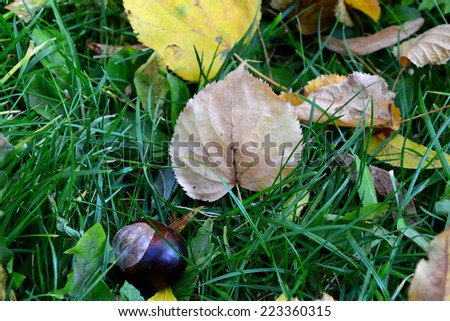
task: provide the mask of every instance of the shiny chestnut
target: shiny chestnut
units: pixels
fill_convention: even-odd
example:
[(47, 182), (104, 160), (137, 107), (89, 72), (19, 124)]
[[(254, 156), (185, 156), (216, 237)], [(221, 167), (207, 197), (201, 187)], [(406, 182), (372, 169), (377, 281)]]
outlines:
[(149, 292), (164, 289), (180, 279), (186, 268), (187, 264), (186, 260), (188, 253), (186, 242), (181, 236), (169, 227), (155, 220), (146, 220), (142, 219), (134, 222), (120, 229), (113, 239), (112, 244), (117, 262), (118, 266), (123, 273), (124, 278), (142, 292)]

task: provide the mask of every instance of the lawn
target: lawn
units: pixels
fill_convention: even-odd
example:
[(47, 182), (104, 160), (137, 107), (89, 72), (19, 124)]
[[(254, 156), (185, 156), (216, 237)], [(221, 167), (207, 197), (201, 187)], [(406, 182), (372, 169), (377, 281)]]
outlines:
[[(171, 168), (169, 148), (178, 115), (189, 100), (206, 85), (203, 81), (186, 81), (169, 70), (156, 72), (168, 85), (168, 92), (161, 100), (151, 81), (147, 96), (140, 95), (133, 80), (135, 72), (154, 52), (130, 46), (139, 44), (120, 1), (52, 1), (35, 12), (28, 23), (0, 5), (0, 153), (0, 266), (0, 298), (23, 300), (83, 300), (136, 299), (140, 297), (129, 284), (125, 289), (113, 273), (114, 258), (110, 244), (118, 229), (140, 218), (152, 218), (168, 225), (203, 205), (180, 233), (186, 241), (191, 253), (186, 274), (170, 288), (179, 300), (274, 300), (281, 295), (302, 300), (316, 300), (326, 292), (336, 300), (405, 300), (417, 262), (426, 257), (426, 245), (439, 233), (450, 226), (450, 194), (450, 165), (441, 156), (442, 166), (423, 168), (394, 167), (367, 152), (367, 141), (376, 129), (339, 127), (330, 122), (302, 122), (304, 150), (301, 160), (288, 177), (259, 192), (233, 189), (214, 203), (191, 199), (177, 183)], [(240, 64), (239, 57), (249, 61), (253, 69), (287, 88), (297, 91), (319, 75), (336, 74), (347, 75), (356, 71), (381, 75), (396, 94), (395, 104), (400, 110), (403, 121), (398, 132), (405, 137), (439, 153), (450, 153), (450, 110), (445, 108), (450, 102), (450, 64), (403, 67), (393, 55), (390, 47), (365, 56), (346, 56), (327, 50), (318, 34), (305, 35), (298, 31), (299, 18), (289, 10), (280, 13), (263, 1), (260, 28), (234, 47), (211, 82), (221, 80)], [(425, 20), (421, 32), (446, 22), (450, 18), (438, 8), (419, 10), (419, 1), (396, 1), (381, 2), (382, 15), (377, 23), (359, 11), (351, 12), (357, 24), (350, 29), (336, 22), (331, 29), (335, 37), (355, 37), (423, 16)], [(376, 205), (362, 211), (361, 184), (367, 179), (361, 170), (353, 179), (350, 174), (356, 165), (344, 166), (339, 160), (342, 155), (351, 155), (367, 166), (372, 165), (390, 172), (400, 184), (386, 197), (379, 197)], [(100, 227), (105, 237), (96, 267), (75, 291), (68, 280), (80, 267), (81, 255), (71, 251), (93, 226)], [(108, 54), (98, 48), (99, 44), (123, 48)], [(413, 201), (416, 211), (407, 205)]]

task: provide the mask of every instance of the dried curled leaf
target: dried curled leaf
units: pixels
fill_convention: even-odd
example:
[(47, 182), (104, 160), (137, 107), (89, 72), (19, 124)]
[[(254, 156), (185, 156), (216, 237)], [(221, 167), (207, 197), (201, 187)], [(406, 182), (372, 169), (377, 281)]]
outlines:
[(427, 251), (428, 260), (423, 259), (417, 264), (414, 277), (413, 278), (408, 293), (408, 300), (413, 301), (443, 301), (441, 300), (450, 301), (450, 228), (449, 228), (436, 236), (430, 244)]
[(277, 178), (287, 176), (300, 159), (300, 145), (301, 133), (300, 126), (289, 104), (275, 94), (268, 85), (259, 80), (240, 67), (231, 73), (222, 81), (210, 84), (189, 101), (177, 121), (170, 150), (172, 163), (177, 180), (190, 197), (207, 201), (214, 201), (226, 194), (228, 189), (238, 185), (253, 191), (259, 191), (271, 186)]
[(372, 35), (341, 40), (333, 37), (323, 37), (323, 41), (325, 41), (325, 47), (328, 49), (347, 56), (350, 51), (354, 55), (366, 55), (391, 46), (405, 39), (418, 31), (424, 22), (424, 18), (418, 18), (418, 19), (404, 23), (403, 25), (392, 26), (384, 29)]
[[(329, 75), (333, 79), (331, 83), (306, 94), (309, 100), (295, 106), (294, 110), (299, 120), (309, 121), (312, 115), (312, 121), (325, 122), (331, 118), (335, 118), (334, 123), (339, 126), (356, 127), (368, 122), (374, 127), (388, 127), (396, 129), (399, 127), (400, 119), (400, 111), (393, 104), (394, 93), (389, 90), (385, 80), (380, 77), (358, 72), (353, 72), (346, 79), (342, 80), (334, 75)], [(324, 79), (320, 81), (326, 83)], [(329, 76), (320, 76), (323, 78)]]
[(125, 0), (124, 5), (127, 14), (134, 31), (138, 33), (138, 39), (147, 46), (159, 52), (166, 64), (181, 77), (187, 80), (198, 81), (201, 74), (197, 60), (201, 59), (203, 71), (211, 78), (215, 76), (227, 54), (231, 49), (246, 33), (251, 27), (253, 22), (260, 18), (260, 0), (252, 0), (239, 1), (233, 0), (199, 0), (195, 1), (175, 0), (157, 0), (149, 1)]
[(395, 47), (393, 51), (394, 55), (400, 55), (400, 62), (403, 66), (407, 66), (411, 62), (418, 67), (421, 67), (428, 64), (437, 64), (437, 65), (446, 63), (450, 58), (450, 24), (443, 25), (440, 25), (428, 30), (419, 36), (402, 43), (399, 48)]

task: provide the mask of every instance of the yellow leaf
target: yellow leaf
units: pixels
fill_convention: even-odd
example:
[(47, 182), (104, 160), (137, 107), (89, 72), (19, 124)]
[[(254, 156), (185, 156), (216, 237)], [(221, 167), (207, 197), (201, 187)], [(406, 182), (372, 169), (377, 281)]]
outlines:
[[(331, 74), (329, 75), (322, 75), (308, 82), (306, 86), (301, 89), (302, 96), (307, 97), (312, 91), (320, 89), (322, 87), (329, 85), (337, 84), (341, 82), (347, 77), (335, 74)], [(305, 101), (299, 97), (291, 92), (282, 92), (279, 96), (286, 101), (290, 102), (293, 106), (299, 105)]]
[(271, 186), (275, 181), (288, 175), (299, 161), (301, 152), (301, 130), (291, 106), (275, 94), (269, 86), (247, 72), (242, 66), (225, 77), (222, 81), (208, 85), (189, 101), (177, 121), (170, 149), (171, 160), (177, 180), (190, 197), (207, 201), (214, 201), (225, 195), (229, 189), (238, 186), (254, 191), (260, 191)]
[(429, 64), (445, 64), (450, 58), (450, 24), (446, 24), (444, 25), (440, 25), (430, 29), (417, 37), (404, 42), (401, 44), (399, 50), (396, 46), (393, 50), (394, 55), (398, 56), (398, 51), (400, 54), (400, 62), (403, 66), (407, 66), (410, 61), (415, 65), (419, 67)]
[(138, 39), (147, 46), (159, 52), (168, 67), (184, 79), (195, 81), (199, 80), (200, 74), (196, 52), (202, 63), (203, 71), (211, 78), (215, 76), (226, 56), (236, 42), (240, 40), (251, 27), (253, 22), (260, 18), (260, 0), (189, 0), (159, 0), (149, 1), (125, 0), (124, 5), (127, 14), (134, 31), (138, 33)]
[(297, 301), (299, 300), (295, 297), (294, 297), (289, 300), (288, 299), (283, 292), (275, 301), (283, 302), (284, 301)]
[[(370, 140), (367, 150), (369, 154), (373, 155), (377, 159), (383, 161), (388, 164), (395, 167), (400, 167), (412, 169), (417, 169), (424, 156), (428, 149), (427, 147), (416, 143), (406, 138), (399, 134), (395, 134), (393, 138), (389, 137), (392, 132), (390, 131), (382, 130), (373, 134)], [(442, 165), (435, 151), (431, 150), (428, 155), (427, 160), (423, 163), (422, 168), (441, 168)], [(450, 163), (450, 155), (443, 153), (448, 163)], [(377, 152), (377, 151), (384, 143), (386, 145)], [(386, 143), (388, 136), (390, 140)]]
[(7, 296), (8, 282), (8, 276), (6, 271), (3, 267), (1, 261), (0, 262), (0, 301), (4, 301), (7, 297), (9, 297), (9, 300), (15, 301), (16, 299), (14, 292), (11, 289), (10, 291), (8, 296)]
[(388, 89), (387, 85), (384, 79), (380, 77), (358, 72), (354, 72), (346, 78), (341, 76), (334, 75), (322, 76), (312, 81), (305, 87), (307, 92), (312, 88), (311, 92), (306, 93), (309, 100), (295, 106), (294, 110), (299, 120), (309, 121), (312, 111), (312, 121), (325, 122), (332, 118), (337, 126), (355, 127), (368, 123), (374, 127), (386, 127), (398, 129), (400, 122), (400, 112), (398, 108), (393, 105), (394, 93)]
[(424, 259), (420, 260), (416, 267), (415, 273), (408, 292), (408, 300), (431, 301), (450, 301), (450, 228), (446, 228), (448, 229), (437, 235), (430, 244), (427, 250), (428, 260)]
[(365, 13), (366, 14), (375, 21), (378, 21), (379, 17), (380, 17), (381, 13), (380, 5), (378, 0), (345, 0), (344, 2), (348, 5), (356, 9)]
[(154, 295), (147, 300), (148, 301), (177, 301), (176, 297), (174, 296), (172, 291), (170, 287), (168, 287), (164, 289), (159, 291)]

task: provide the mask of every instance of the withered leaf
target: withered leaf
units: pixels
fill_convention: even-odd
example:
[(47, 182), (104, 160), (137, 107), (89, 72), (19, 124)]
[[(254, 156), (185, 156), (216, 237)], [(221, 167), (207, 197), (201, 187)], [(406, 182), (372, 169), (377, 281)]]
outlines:
[(419, 36), (402, 43), (399, 48), (395, 47), (393, 51), (394, 55), (400, 55), (400, 62), (403, 66), (407, 66), (410, 62), (419, 67), (429, 64), (445, 64), (450, 58), (450, 24), (446, 24), (444, 25), (440, 25), (428, 30)]
[[(389, 90), (386, 81), (380, 77), (358, 72), (354, 72), (345, 79), (341, 80), (334, 75), (330, 75), (333, 79), (332, 83), (311, 91), (307, 96), (309, 100), (295, 106), (294, 110), (299, 120), (309, 121), (312, 115), (312, 121), (325, 122), (332, 118), (334, 119), (334, 123), (339, 126), (355, 127), (368, 123), (375, 127), (386, 127), (398, 129), (400, 122), (400, 111), (393, 104), (395, 93)], [(289, 101), (296, 102), (289, 99)]]
[(437, 235), (430, 244), (427, 250), (428, 260), (423, 259), (417, 264), (414, 276), (411, 283), (408, 293), (408, 300), (413, 301), (443, 301), (441, 300), (450, 301), (450, 228), (446, 228), (448, 229)]
[[(416, 169), (420, 167), (424, 169), (442, 168), (442, 163), (436, 151), (430, 150), (425, 146), (416, 143), (399, 134), (388, 129), (384, 129), (373, 133), (367, 146), (367, 151), (376, 158), (392, 166), (405, 168)], [(450, 155), (442, 152), (443, 156), (449, 164), (450, 162)], [(423, 163), (422, 161), (426, 154), (426, 159)]]
[(355, 55), (366, 55), (394, 45), (410, 36), (419, 30), (424, 22), (424, 18), (418, 18), (418, 19), (404, 23), (403, 25), (397, 25), (386, 28), (372, 35), (341, 40), (333, 37), (329, 37), (325, 36), (322, 38), (325, 43), (326, 48), (333, 51), (347, 56), (350, 52)]
[(208, 85), (189, 101), (177, 121), (170, 149), (171, 159), (177, 180), (190, 197), (207, 201), (214, 201), (226, 194), (229, 189), (237, 185), (253, 191), (259, 191), (271, 186), (280, 177), (285, 177), (299, 161), (301, 132), (300, 125), (291, 109), (291, 105), (276, 95), (269, 86), (248, 73), (242, 66), (228, 75), (221, 81)]

